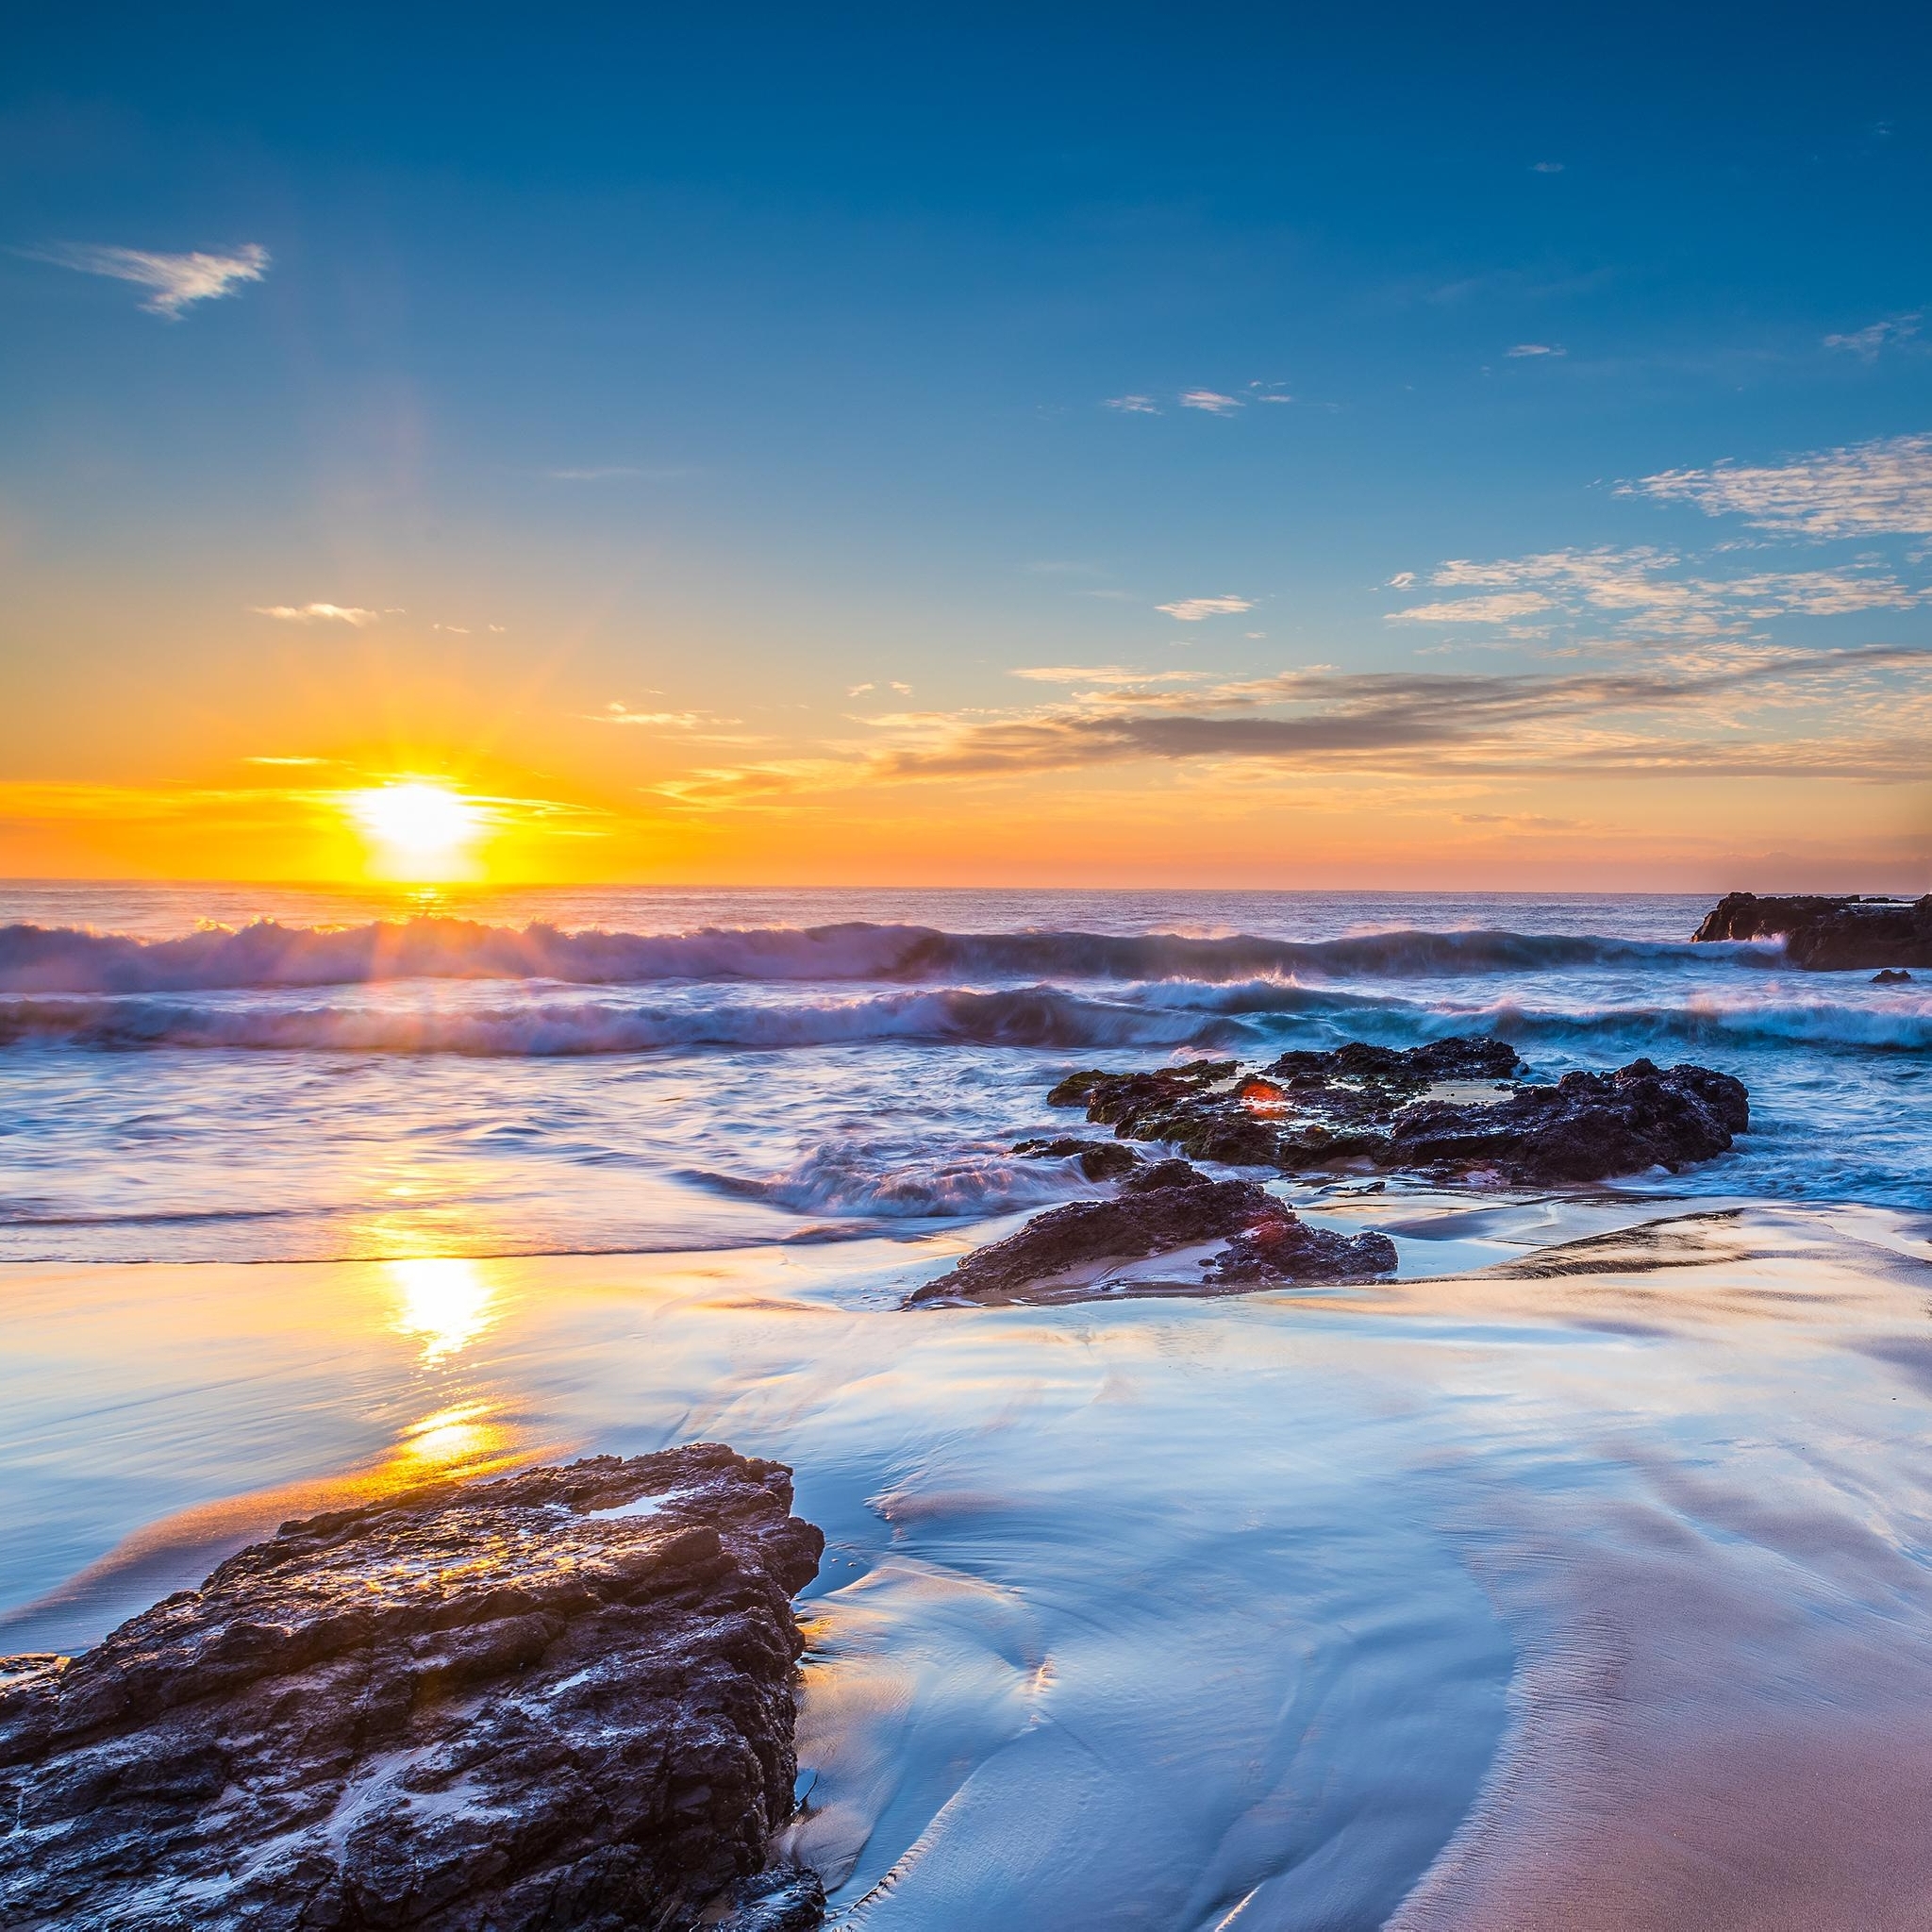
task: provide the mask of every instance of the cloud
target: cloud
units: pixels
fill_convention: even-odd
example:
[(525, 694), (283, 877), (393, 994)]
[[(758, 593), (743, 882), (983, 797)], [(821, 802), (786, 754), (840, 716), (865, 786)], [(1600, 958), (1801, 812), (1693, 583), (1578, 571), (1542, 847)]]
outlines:
[(872, 692), (877, 688), (875, 684), (871, 682), (866, 682), (848, 688), (845, 694), (849, 698), (855, 698)]
[(1262, 783), (1331, 774), (1412, 787), (1541, 774), (1625, 778), (1743, 776), (1812, 777), (1868, 784), (1923, 783), (1924, 741), (1932, 729), (1932, 649), (1874, 645), (1845, 651), (1764, 651), (1711, 667), (1656, 665), (1567, 674), (1351, 673), (1322, 665), (1183, 690), (1131, 686), (1076, 691), (1038, 706), (1000, 711), (908, 712), (866, 719), (867, 741), (827, 744), (818, 754), (687, 772), (652, 789), (683, 810), (794, 812), (820, 809), (813, 800), (860, 788), (906, 783), (1026, 781), (1033, 774), (1153, 762), (1202, 768), (1215, 784)]
[(1215, 615), (1243, 613), (1255, 608), (1254, 601), (1231, 595), (1183, 599), (1156, 607), (1159, 611), (1182, 622), (1199, 622)]
[(334, 761), (312, 756), (288, 756), (254, 755), (246, 758), (244, 761), (254, 765), (276, 767), (312, 767)]
[[(1507, 622), (1534, 609), (1560, 612), (1565, 621), (1608, 626), (1608, 635), (1623, 640), (1740, 638), (1753, 625), (1784, 615), (1830, 616), (1867, 610), (1910, 608), (1924, 601), (1924, 595), (1886, 572), (1867, 567), (1719, 576), (1685, 574), (1685, 560), (1673, 552), (1647, 547), (1566, 550), (1491, 561), (1449, 559), (1429, 575), (1434, 588), (1488, 590), (1495, 594), (1431, 604), (1391, 614), (1398, 620), (1427, 622)], [(1541, 600), (1534, 608), (1513, 601), (1526, 594)]]
[(1405, 571), (1397, 574), (1388, 580), (1389, 588), (1407, 590), (1412, 588), (1418, 580), (1415, 572)]
[(1197, 389), (1182, 391), (1177, 399), (1183, 408), (1221, 415), (1229, 415), (1244, 406), (1241, 398), (1205, 389)]
[(1161, 413), (1152, 397), (1142, 394), (1127, 394), (1105, 400), (1103, 407), (1118, 411), (1127, 413), (1158, 414)]
[(1209, 674), (1191, 671), (1147, 672), (1115, 665), (1096, 666), (1041, 666), (1013, 668), (1008, 675), (1020, 679), (1048, 684), (1070, 685), (1082, 683), (1108, 688), (1197, 682)]
[(1513, 346), (1505, 352), (1507, 358), (1562, 358), (1567, 355), (1567, 350), (1559, 345), (1532, 342), (1524, 342)]
[(250, 612), (280, 621), (306, 624), (320, 622), (335, 622), (361, 627), (379, 622), (379, 612), (357, 607), (341, 607), (329, 603), (311, 603), (302, 606), (249, 607)]
[(243, 283), (261, 280), (272, 259), (265, 248), (250, 242), (227, 254), (198, 252), (169, 254), (106, 245), (58, 243), (42, 249), (21, 251), (33, 258), (84, 273), (131, 282), (154, 291), (140, 305), (147, 310), (175, 321), (192, 303), (230, 295)]
[(1780, 465), (1744, 466), (1723, 462), (1710, 468), (1666, 471), (1620, 487), (1619, 493), (1690, 503), (1711, 516), (1738, 514), (1761, 530), (1823, 539), (1894, 534), (1932, 535), (1932, 433), (1888, 438), (1803, 457)]
[[(1707, 673), (1641, 670), (1556, 675), (1294, 671), (1202, 692), (1140, 696), (1132, 705), (1058, 707), (1016, 718), (917, 721), (919, 738), (843, 771), (844, 782), (1014, 774), (1146, 760), (1240, 759), (1321, 769), (1480, 774), (1569, 771), (1626, 777), (1691, 773), (1831, 776), (1874, 782), (1920, 782), (1924, 776), (1922, 733), (1932, 705), (1932, 651), (1878, 645), (1842, 652), (1781, 652)], [(1823, 732), (1792, 736), (1790, 726), (1819, 717)]]
[(633, 711), (619, 701), (610, 701), (600, 713), (585, 714), (590, 721), (611, 725), (646, 727), (662, 729), (693, 730), (708, 721), (706, 715), (697, 712)]
[(1841, 334), (1829, 334), (1823, 338), (1823, 347), (1853, 354), (1866, 361), (1875, 361), (1882, 350), (1889, 346), (1895, 346), (1917, 336), (1922, 316), (1920, 311), (1881, 320), (1857, 331)]
[(1389, 613), (1388, 621), (1424, 623), (1505, 623), (1552, 608), (1550, 599), (1536, 591), (1525, 591), (1422, 605)]
[(1531, 164), (1531, 172), (1546, 175), (1559, 174), (1565, 171), (1565, 164), (1559, 161), (1544, 160)]

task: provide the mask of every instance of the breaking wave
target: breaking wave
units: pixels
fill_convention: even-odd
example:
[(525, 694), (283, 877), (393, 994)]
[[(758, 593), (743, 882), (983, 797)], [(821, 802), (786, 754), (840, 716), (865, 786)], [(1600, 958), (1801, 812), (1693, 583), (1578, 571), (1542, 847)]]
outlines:
[(58, 1044), (116, 1051), (147, 1048), (532, 1057), (629, 1054), (697, 1046), (778, 1049), (891, 1040), (1055, 1049), (1174, 1046), (1215, 1043), (1241, 1037), (1238, 1021), (1093, 1000), (1038, 987), (1000, 991), (908, 991), (779, 1005), (731, 1002), (663, 1008), (576, 1001), (539, 1003), (510, 1008), (430, 1011), (358, 1007), (223, 1007), (157, 999), (16, 999), (0, 1003), (0, 1045)]
[(541, 980), (588, 985), (634, 985), (671, 980), (824, 981), (1024, 977), (1224, 981), (1296, 974), (1347, 976), (1533, 973), (1624, 962), (1707, 967), (1777, 964), (1783, 954), (1774, 942), (1704, 944), (1490, 930), (1402, 931), (1307, 941), (1252, 937), (1116, 936), (1068, 930), (957, 933), (921, 926), (853, 923), (809, 927), (712, 928), (670, 935), (564, 930), (539, 923), (516, 929), (445, 917), (339, 928), (287, 926), (270, 920), (154, 941), (74, 928), (16, 924), (0, 928), (0, 993), (147, 993), (316, 987), (415, 978)]
[(1932, 1051), (1932, 1003), (1918, 1001), (1907, 1006), (1856, 1006), (1820, 1000), (1731, 1005), (1694, 1001), (1680, 1005), (1632, 1004), (1580, 1014), (1541, 1009), (1507, 1003), (1435, 1016), (1433, 1030), (1448, 1033), (1492, 1030), (1516, 1042), (1615, 1043), (1630, 1046), (1665, 1043), (1713, 1046), (1803, 1046), (1906, 1052)]

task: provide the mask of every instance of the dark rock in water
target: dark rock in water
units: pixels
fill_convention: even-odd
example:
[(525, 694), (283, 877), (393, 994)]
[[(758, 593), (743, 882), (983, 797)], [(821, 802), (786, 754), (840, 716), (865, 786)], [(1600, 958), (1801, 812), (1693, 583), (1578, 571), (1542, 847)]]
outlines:
[(0, 1663), (0, 1924), (79, 1932), (308, 1932), (308, 1928), (422, 1927), (446, 1932), (684, 1930), (729, 1907), (740, 1932), (803, 1932), (823, 1906), (815, 1879), (763, 1872), (770, 1835), (792, 1811), (795, 1663), (802, 1648), (790, 1600), (816, 1573), (824, 1537), (791, 1514), (790, 1471), (706, 1443), (625, 1460), (608, 1457), (478, 1484), (451, 1484), (288, 1525), (220, 1565), (201, 1590), (174, 1595), (78, 1657)]
[(1788, 958), (1801, 967), (1815, 970), (1868, 970), (1874, 968), (1932, 967), (1932, 893), (1914, 901), (1868, 896), (1766, 895), (1740, 892), (1726, 895), (1706, 917), (1693, 936), (1695, 941), (1737, 941), (1783, 936)]
[(803, 1870), (780, 1870), (762, 1873), (733, 1887), (726, 1895), (728, 1907), (722, 1918), (705, 1920), (705, 1932), (813, 1932), (822, 1924), (826, 1904), (824, 1885), (815, 1873)]
[(1192, 1158), (1274, 1167), (1289, 1174), (1353, 1165), (1447, 1178), (1477, 1170), (1530, 1185), (1601, 1179), (1714, 1158), (1748, 1126), (1747, 1091), (1731, 1076), (1686, 1063), (1664, 1071), (1642, 1059), (1616, 1073), (1572, 1073), (1555, 1086), (1515, 1084), (1507, 1079), (1520, 1064), (1513, 1047), (1490, 1036), (1469, 1036), (1399, 1051), (1354, 1041), (1333, 1052), (1287, 1052), (1256, 1075), (1241, 1076), (1234, 1062), (1212, 1062), (1146, 1074), (1073, 1075), (1053, 1091), (1058, 1104), (1085, 1105), (1091, 1120), (1114, 1125), (1117, 1136), (1169, 1143)]
[(1084, 1176), (1091, 1182), (1123, 1178), (1141, 1164), (1139, 1156), (1119, 1141), (1092, 1141), (1075, 1137), (1058, 1137), (1051, 1139), (1027, 1139), (1014, 1144), (1013, 1152), (1035, 1158), (1076, 1158)]
[(1748, 1125), (1748, 1098), (1742, 1083), (1726, 1074), (1689, 1064), (1662, 1071), (1645, 1058), (1612, 1073), (1572, 1072), (1553, 1086), (1526, 1085), (1499, 1104), (1482, 1105), (1422, 1102), (1396, 1116), (1382, 1164), (1441, 1174), (1487, 1168), (1510, 1180), (1535, 1185), (1591, 1181), (1661, 1166), (1671, 1171), (1724, 1153)]
[(1873, 975), (1871, 984), (1897, 984), (1911, 983), (1913, 975), (1910, 972), (1903, 969), (1886, 968), (1879, 971)]
[(1251, 1180), (1210, 1180), (1178, 1158), (1147, 1165), (1130, 1178), (1112, 1200), (1073, 1203), (1037, 1215), (1013, 1235), (965, 1257), (951, 1273), (913, 1292), (907, 1306), (1078, 1299), (1096, 1292), (1091, 1282), (1058, 1280), (1073, 1271), (1148, 1257), (1213, 1241), (1230, 1241), (1230, 1255), (1208, 1262), (1208, 1287), (1368, 1277), (1395, 1266), (1393, 1244), (1378, 1234), (1351, 1237), (1306, 1226), (1283, 1202)]

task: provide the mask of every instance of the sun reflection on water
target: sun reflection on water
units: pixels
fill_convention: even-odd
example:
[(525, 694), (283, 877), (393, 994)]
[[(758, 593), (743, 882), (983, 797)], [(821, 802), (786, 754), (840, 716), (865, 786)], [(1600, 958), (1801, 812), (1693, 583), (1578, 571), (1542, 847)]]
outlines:
[(399, 1299), (393, 1325), (398, 1332), (421, 1340), (424, 1363), (434, 1363), (459, 1352), (496, 1321), (496, 1291), (475, 1261), (458, 1257), (395, 1258), (384, 1264)]

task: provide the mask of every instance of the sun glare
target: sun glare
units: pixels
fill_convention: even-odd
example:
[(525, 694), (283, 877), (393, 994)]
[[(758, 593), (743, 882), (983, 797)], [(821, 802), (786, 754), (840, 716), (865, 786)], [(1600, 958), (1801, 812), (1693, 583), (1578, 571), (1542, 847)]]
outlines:
[(392, 877), (415, 880), (441, 880), (463, 875), (472, 869), (471, 849), (484, 827), (485, 815), (474, 802), (445, 786), (411, 779), (346, 794), (345, 808), (370, 841), (380, 868)]

